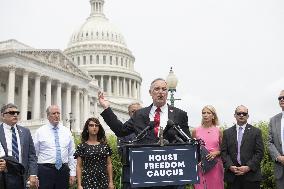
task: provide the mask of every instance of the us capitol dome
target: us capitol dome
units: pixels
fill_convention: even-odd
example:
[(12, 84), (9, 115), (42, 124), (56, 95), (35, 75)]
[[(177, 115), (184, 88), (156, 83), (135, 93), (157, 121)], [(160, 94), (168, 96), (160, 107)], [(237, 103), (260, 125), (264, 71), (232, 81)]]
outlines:
[(126, 43), (122, 34), (106, 17), (103, 12), (104, 0), (90, 0), (91, 8), (91, 13), (82, 26), (76, 31), (72, 35), (67, 47), (64, 52), (67, 56), (68, 55), (79, 68), (87, 72), (97, 83), (99, 87), (110, 101), (116, 104), (123, 105), (127, 105), (133, 102), (141, 102), (140, 97), (140, 90), (142, 79), (139, 73), (134, 70), (134, 66), (135, 58), (132, 53), (127, 47)]

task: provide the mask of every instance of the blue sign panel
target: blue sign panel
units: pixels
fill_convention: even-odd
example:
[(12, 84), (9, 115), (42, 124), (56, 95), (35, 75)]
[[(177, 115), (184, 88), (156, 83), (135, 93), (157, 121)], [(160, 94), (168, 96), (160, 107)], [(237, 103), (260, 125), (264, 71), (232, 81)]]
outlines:
[(197, 160), (196, 145), (183, 145), (181, 146), (145, 147), (133, 148), (129, 148), (130, 172), (130, 182), (132, 187), (146, 187), (155, 186), (178, 185), (193, 184), (199, 182), (197, 171)]

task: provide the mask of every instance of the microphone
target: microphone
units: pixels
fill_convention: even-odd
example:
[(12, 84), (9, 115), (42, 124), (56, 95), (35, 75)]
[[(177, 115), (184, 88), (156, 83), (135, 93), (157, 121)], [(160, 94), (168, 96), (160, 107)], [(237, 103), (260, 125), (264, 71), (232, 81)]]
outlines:
[(166, 138), (170, 141), (168, 142), (174, 143), (174, 141), (181, 143), (184, 143), (183, 139), (182, 139), (178, 136), (176, 131), (172, 129), (170, 129), (167, 131)]
[(175, 124), (172, 120), (168, 120), (167, 125), (168, 126), (169, 124), (169, 127), (174, 129), (174, 130), (178, 132), (178, 134), (182, 137), (183, 141), (190, 141), (191, 139), (191, 138), (187, 136), (187, 134), (181, 129), (179, 125)]
[(136, 139), (139, 139), (142, 135), (147, 134), (145, 133), (149, 130), (152, 130), (153, 129), (155, 125), (154, 121), (150, 121), (148, 125), (149, 126), (147, 126), (142, 130), (143, 131), (139, 133), (136, 137)]

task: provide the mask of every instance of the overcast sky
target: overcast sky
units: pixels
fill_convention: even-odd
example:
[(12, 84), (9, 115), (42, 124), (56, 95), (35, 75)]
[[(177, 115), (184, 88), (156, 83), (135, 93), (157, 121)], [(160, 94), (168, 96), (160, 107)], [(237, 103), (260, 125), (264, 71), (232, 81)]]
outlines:
[[(176, 106), (188, 112), (190, 126), (198, 126), (201, 119), (201, 108), (210, 103), (216, 108), (221, 122), (230, 125), (234, 122), (234, 110), (238, 105), (243, 104), (249, 108), (250, 117), (249, 122), (267, 121), (272, 116), (281, 111), (277, 100), (280, 90), (284, 89), (284, 0), (184, 0), (105, 0), (104, 12), (108, 19), (118, 27), (124, 36), (128, 47), (136, 58), (135, 65), (135, 70), (140, 73), (143, 79), (142, 88), (142, 100), (146, 106), (152, 102), (147, 91), (151, 81), (158, 77), (167, 77), (171, 66), (179, 80), (175, 97), (183, 99), (175, 102)], [(90, 13), (89, 0), (0, 0), (0, 41), (13, 38), (35, 48), (52, 49), (65, 49), (72, 33), (82, 25)]]

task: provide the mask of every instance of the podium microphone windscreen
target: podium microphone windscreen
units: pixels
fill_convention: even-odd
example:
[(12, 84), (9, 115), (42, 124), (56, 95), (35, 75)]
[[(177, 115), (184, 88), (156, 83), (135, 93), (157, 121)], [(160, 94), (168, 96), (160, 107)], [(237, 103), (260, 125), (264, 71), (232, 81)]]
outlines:
[(167, 121), (167, 125), (171, 127), (175, 125), (175, 123), (171, 120), (170, 119)]
[(175, 130), (171, 129), (169, 129), (167, 133), (167, 138), (170, 143), (173, 143), (175, 141), (180, 143), (184, 143), (184, 141), (179, 137), (177, 132)]
[(169, 129), (173, 127), (175, 125), (173, 121), (172, 120), (168, 120), (167, 123), (167, 124), (164, 130), (164, 133), (167, 133)]

